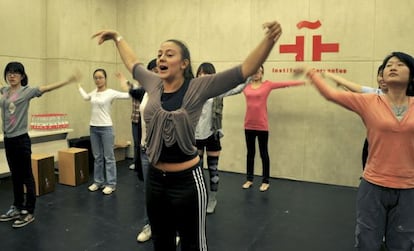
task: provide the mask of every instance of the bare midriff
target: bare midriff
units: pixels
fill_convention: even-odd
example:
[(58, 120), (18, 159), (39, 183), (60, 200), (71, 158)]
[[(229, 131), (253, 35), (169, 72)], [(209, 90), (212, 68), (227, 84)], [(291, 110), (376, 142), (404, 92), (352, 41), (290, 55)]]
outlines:
[(158, 162), (154, 167), (162, 171), (167, 172), (177, 172), (185, 170), (193, 167), (199, 163), (199, 156), (196, 156), (196, 157), (190, 160), (183, 162), (178, 163)]

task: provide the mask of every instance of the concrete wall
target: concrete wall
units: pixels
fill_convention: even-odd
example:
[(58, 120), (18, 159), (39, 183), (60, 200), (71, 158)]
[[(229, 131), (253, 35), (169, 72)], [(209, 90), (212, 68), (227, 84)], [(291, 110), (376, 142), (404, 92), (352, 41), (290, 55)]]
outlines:
[[(106, 43), (100, 46), (90, 37), (94, 32), (105, 28), (118, 29), (144, 63), (155, 57), (159, 46), (165, 39), (174, 38), (184, 40), (191, 50), (194, 70), (202, 61), (212, 62), (219, 71), (240, 63), (263, 36), (261, 25), (264, 21), (277, 20), (283, 25), (283, 34), (265, 65), (265, 79), (275, 81), (293, 78), (290, 70), (303, 63), (322, 69), (340, 69), (343, 77), (375, 87), (376, 69), (384, 57), (392, 51), (403, 51), (414, 55), (412, 31), (406, 29), (413, 26), (412, 12), (414, 1), (402, 0), (397, 4), (383, 0), (351, 1), (303, 0), (282, 1), (278, 0), (213, 0), (209, 1), (193, 0), (22, 0), (17, 4), (11, 0), (1, 0), (0, 5), (0, 25), (2, 33), (0, 44), (0, 69), (10, 61), (21, 61), (26, 67), (31, 85), (39, 85), (65, 79), (78, 67), (84, 76), (82, 84), (86, 90), (93, 90), (92, 71), (99, 67), (107, 69), (109, 88), (120, 89), (114, 74), (117, 70), (128, 74), (120, 61), (113, 43)], [(361, 172), (361, 151), (365, 133), (364, 125), (356, 115), (323, 99), (312, 86), (274, 90), (271, 94), (268, 101), (270, 129), (269, 150), (271, 161), (271, 175), (275, 177), (350, 186), (357, 186)], [(245, 173), (245, 151), (243, 125), (245, 106), (244, 95), (225, 98), (223, 149), (219, 167), (222, 170)], [(73, 132), (68, 138), (89, 135), (88, 125), (90, 112), (90, 103), (82, 101), (74, 85), (45, 94), (42, 98), (32, 100), (30, 113), (68, 113)], [(131, 140), (130, 117), (131, 101), (114, 101), (113, 110), (114, 126), (117, 140)], [(312, 54), (315, 49), (314, 36), (321, 36), (322, 42), (338, 44), (339, 52), (322, 53), (320, 61), (314, 60)], [(295, 45), (297, 37), (304, 37), (303, 57), (297, 61), (295, 53), (283, 53), (280, 45)], [(322, 24), (318, 29), (297, 28), (299, 21), (318, 21)], [(257, 155), (256, 173), (261, 175), (261, 162)]]

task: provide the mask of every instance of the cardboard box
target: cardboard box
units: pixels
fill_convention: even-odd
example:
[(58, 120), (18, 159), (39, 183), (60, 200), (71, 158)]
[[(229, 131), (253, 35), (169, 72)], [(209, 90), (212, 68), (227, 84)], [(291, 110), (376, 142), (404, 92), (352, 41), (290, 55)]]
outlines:
[(130, 145), (131, 144), (127, 142), (125, 143), (115, 143), (114, 145), (114, 149), (115, 159), (117, 162), (120, 161), (125, 160), (128, 149), (128, 148)]
[(54, 170), (54, 154), (31, 154), (32, 167), (32, 171), (34, 176), (36, 193), (37, 197), (38, 196), (55, 191), (55, 186), (56, 180)]
[(72, 186), (77, 186), (84, 183), (88, 182), (89, 178), (89, 173), (88, 150), (81, 148), (75, 148), (74, 147), (58, 151), (58, 161), (59, 179), (59, 183)]

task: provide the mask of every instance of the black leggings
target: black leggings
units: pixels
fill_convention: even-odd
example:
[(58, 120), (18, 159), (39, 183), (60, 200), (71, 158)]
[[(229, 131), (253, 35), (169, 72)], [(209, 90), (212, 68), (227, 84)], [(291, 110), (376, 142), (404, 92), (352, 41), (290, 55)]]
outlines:
[(262, 176), (262, 183), (269, 183), (270, 169), (270, 161), (268, 151), (268, 142), (269, 132), (267, 131), (247, 130), (246, 128), (245, 132), (245, 136), (247, 151), (247, 158), (246, 162), (247, 172), (247, 181), (253, 181), (254, 175), (254, 170), (255, 148), (255, 140), (257, 136), (259, 146), (260, 156), (262, 160), (262, 165), (263, 171)]
[[(27, 210), (30, 214), (34, 213), (36, 199), (35, 190), (35, 183), (32, 171), (31, 158), (31, 142), (30, 138), (27, 133), (19, 136), (11, 138), (4, 138), (5, 150), (7, 160), (11, 173), (13, 183), (14, 201), (13, 205), (17, 207), (20, 210)], [(24, 186), (26, 186), (26, 200), (25, 202), (24, 190)]]
[(203, 251), (207, 250), (206, 234), (206, 218), (207, 196), (206, 186), (201, 166), (197, 165), (189, 169), (178, 172), (164, 172), (152, 166), (149, 169), (147, 187), (146, 191), (147, 197), (147, 210), (152, 232), (152, 237), (155, 251), (165, 251), (176, 250), (175, 238), (178, 232), (181, 240), (181, 251)]

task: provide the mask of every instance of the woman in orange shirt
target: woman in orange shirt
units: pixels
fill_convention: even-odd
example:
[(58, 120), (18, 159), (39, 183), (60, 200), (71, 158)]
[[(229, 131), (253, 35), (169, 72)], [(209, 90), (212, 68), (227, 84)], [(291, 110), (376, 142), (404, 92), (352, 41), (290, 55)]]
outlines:
[(384, 235), (387, 250), (412, 250), (414, 237), (414, 117), (414, 98), (409, 96), (414, 88), (414, 60), (410, 55), (400, 52), (394, 52), (383, 60), (383, 78), (388, 87), (388, 92), (382, 95), (374, 94), (361, 94), (350, 92), (343, 92), (329, 86), (321, 76), (313, 69), (307, 69), (306, 74), (321, 94), (327, 99), (355, 112), (362, 118), (367, 130), (367, 137), (369, 144), (369, 155), (357, 195), (356, 230), (356, 246), (358, 250), (380, 250)]

